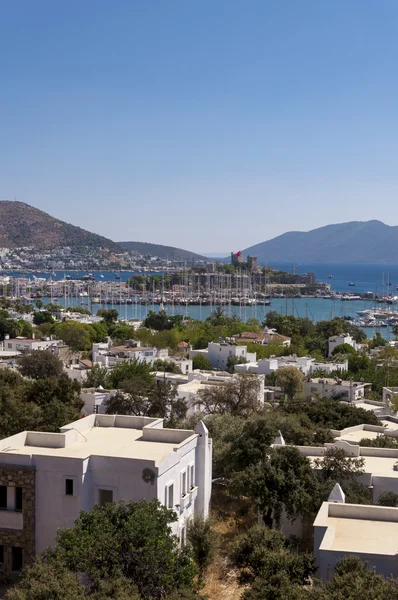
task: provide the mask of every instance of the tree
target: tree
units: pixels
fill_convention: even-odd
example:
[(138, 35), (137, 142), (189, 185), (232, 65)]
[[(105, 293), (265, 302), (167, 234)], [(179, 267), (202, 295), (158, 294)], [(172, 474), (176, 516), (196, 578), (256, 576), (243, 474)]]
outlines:
[(303, 584), (308, 583), (309, 577), (313, 575), (316, 569), (313, 555), (295, 552), (281, 532), (267, 527), (257, 525), (251, 528), (237, 539), (231, 554), (231, 562), (242, 571), (240, 578), (242, 582), (252, 581), (259, 576), (266, 580), (284, 571), (292, 584)]
[(104, 367), (99, 364), (94, 364), (88, 373), (88, 374), (84, 383), (84, 387), (89, 388), (96, 388), (101, 386), (105, 388), (107, 384), (108, 372), (109, 374), (108, 368), (104, 366)]
[(315, 425), (325, 428), (340, 430), (357, 425), (364, 424), (380, 425), (381, 423), (377, 417), (370, 411), (361, 408), (357, 408), (356, 406), (346, 402), (340, 402), (335, 399), (327, 398), (313, 400), (299, 399), (292, 400), (283, 407), (286, 412), (300, 416), (306, 415), (311, 422)]
[(148, 315), (145, 320), (143, 324), (144, 328), (154, 329), (158, 331), (169, 330), (178, 325), (182, 323), (183, 319), (182, 315), (169, 316), (163, 309), (157, 313), (153, 311), (149, 311)]
[(178, 374), (182, 374), (182, 372), (179, 366), (176, 362), (166, 360), (158, 359), (154, 361), (153, 367), (152, 365), (153, 371), (161, 371), (165, 372)]
[(101, 317), (107, 324), (115, 323), (118, 319), (119, 315), (118, 311), (115, 309), (107, 309), (101, 308), (97, 311), (97, 315)]
[(326, 449), (323, 457), (313, 461), (315, 465), (320, 471), (322, 481), (345, 482), (351, 483), (357, 480), (364, 472), (364, 465), (365, 461), (363, 457), (359, 458), (348, 456), (344, 449), (335, 447), (330, 447)]
[(39, 312), (34, 312), (33, 317), (33, 323), (36, 325), (41, 325), (44, 323), (54, 323), (54, 319), (51, 313), (47, 311), (41, 311)]
[(177, 422), (185, 418), (187, 410), (187, 405), (185, 401), (177, 397), (177, 390), (175, 385), (168, 381), (154, 382), (149, 382), (143, 379), (135, 378), (123, 383), (123, 390), (110, 397), (105, 404), (106, 414), (118, 414), (164, 418), (168, 427), (175, 427)]
[(343, 344), (336, 345), (333, 350), (332, 352), (332, 356), (341, 355), (346, 355), (348, 354), (355, 355), (358, 353), (357, 352), (350, 344), (346, 343), (341, 343)]
[(153, 382), (154, 378), (152, 373), (150, 364), (144, 361), (141, 361), (137, 359), (132, 359), (132, 360), (117, 364), (108, 374), (107, 381), (107, 385), (108, 389), (114, 389), (123, 387), (124, 382), (137, 378), (145, 381), (149, 383)]
[(211, 370), (212, 366), (208, 358), (202, 354), (198, 354), (193, 357), (193, 369), (196, 370), (196, 369), (203, 370)]
[(302, 390), (302, 386), (303, 378), (302, 372), (298, 369), (294, 367), (283, 367), (276, 370), (276, 381), (278, 386), (280, 386), (290, 400), (293, 399), (296, 394)]
[[(324, 586), (325, 595), (318, 596), (323, 600), (359, 600), (398, 600), (398, 583), (396, 579), (386, 579), (381, 575), (376, 574), (374, 570), (366, 567), (357, 556), (348, 556), (340, 561), (336, 567), (333, 579)], [(318, 600), (317, 596), (314, 597)]]
[(390, 491), (387, 491), (380, 494), (378, 501), (378, 505), (382, 506), (397, 507), (398, 507), (398, 494)]
[(165, 595), (181, 588), (194, 589), (195, 568), (189, 548), (180, 549), (177, 538), (171, 534), (170, 525), (178, 519), (175, 512), (161, 505), (158, 500), (149, 501), (142, 500), (138, 502), (120, 503), (109, 503), (103, 506), (95, 505), (91, 511), (81, 513), (74, 528), (62, 530), (58, 533), (55, 551), (67, 568), (76, 573), (85, 573), (91, 584), (104, 578), (112, 580), (116, 575), (126, 577), (132, 584), (136, 585), (143, 600), (161, 600)]
[(20, 583), (9, 591), (6, 596), (7, 600), (88, 600), (86, 589), (79, 579), (77, 574), (73, 573), (64, 566), (62, 562), (54, 558), (47, 560), (44, 558), (38, 557), (32, 566), (25, 568)]
[(261, 404), (260, 393), (260, 382), (259, 377), (253, 374), (246, 373), (236, 375), (233, 381), (215, 385), (206, 386), (198, 392), (196, 402), (205, 414), (212, 414), (217, 413), (222, 414), (229, 413), (233, 415), (237, 415), (244, 416), (259, 408)]
[(231, 492), (235, 495), (245, 495), (251, 498), (256, 505), (262, 516), (265, 524), (272, 527), (275, 521), (278, 524), (284, 510), (289, 520), (314, 512), (319, 504), (319, 484), (316, 476), (307, 457), (296, 448), (292, 446), (284, 446), (276, 449), (269, 448), (266, 452), (263, 460), (249, 467), (243, 471), (233, 474), (230, 486)]
[(235, 369), (235, 365), (242, 364), (244, 364), (248, 362), (246, 358), (243, 357), (232, 356), (228, 357), (227, 362), (226, 371), (230, 373), (234, 373)]
[(54, 332), (58, 338), (64, 341), (73, 351), (87, 351), (91, 349), (92, 345), (92, 341), (90, 337), (88, 326), (74, 321), (65, 321), (65, 322), (54, 324)]
[(198, 568), (200, 577), (202, 577), (205, 571), (211, 564), (214, 560), (218, 544), (218, 536), (213, 528), (210, 518), (203, 518), (200, 514), (196, 514), (188, 521), (187, 532), (187, 537), (193, 552), (193, 556)]
[(33, 379), (42, 379), (54, 377), (58, 377), (63, 371), (63, 363), (49, 350), (43, 350), (41, 351), (38, 350), (29, 352), (23, 354), (18, 360), (20, 367), (20, 371), (23, 376), (32, 378)]

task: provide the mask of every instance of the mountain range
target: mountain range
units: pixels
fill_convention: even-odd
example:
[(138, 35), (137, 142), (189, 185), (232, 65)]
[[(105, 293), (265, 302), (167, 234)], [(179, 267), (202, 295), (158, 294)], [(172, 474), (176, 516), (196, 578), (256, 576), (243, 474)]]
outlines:
[(0, 204), (0, 248), (32, 247), (37, 251), (69, 246), (75, 248), (86, 246), (93, 247), (101, 247), (120, 254), (125, 249), (166, 259), (186, 261), (197, 260), (204, 260), (204, 257), (189, 251), (173, 247), (139, 242), (123, 242), (117, 243), (112, 240), (60, 220), (36, 208), (22, 202), (2, 200)]
[(289, 261), (306, 261), (375, 262), (398, 262), (398, 226), (389, 226), (377, 220), (363, 222), (357, 221), (329, 225), (305, 232), (293, 231), (285, 233), (267, 241), (246, 248), (242, 252), (245, 256), (250, 255), (257, 256), (260, 261), (284, 260)]
[(117, 242), (124, 249), (146, 255), (156, 256), (160, 258), (178, 261), (207, 260), (206, 257), (189, 251), (174, 247), (151, 243), (130, 241), (128, 242)]

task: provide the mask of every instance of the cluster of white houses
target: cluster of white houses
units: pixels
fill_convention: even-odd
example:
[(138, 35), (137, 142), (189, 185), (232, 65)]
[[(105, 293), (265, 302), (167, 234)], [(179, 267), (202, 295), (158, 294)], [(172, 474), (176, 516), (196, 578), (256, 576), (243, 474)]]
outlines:
[[(359, 505), (345, 503), (344, 484), (336, 484), (327, 502), (323, 503), (313, 523), (314, 533), (314, 553), (319, 577), (325, 582), (333, 577), (336, 566), (340, 559), (348, 555), (355, 555), (379, 573), (389, 577), (398, 577), (398, 508), (375, 505)], [(386, 417), (381, 426), (363, 425), (348, 428), (341, 431), (332, 431), (335, 442), (316, 447), (298, 446), (299, 450), (308, 457), (314, 468), (321, 469), (324, 456), (328, 448), (342, 448), (348, 457), (363, 458), (364, 466), (359, 481), (372, 491), (373, 501), (376, 503), (383, 492), (391, 492), (398, 494), (398, 449), (359, 446), (359, 442), (364, 439), (373, 439), (379, 436), (398, 438), (398, 420), (392, 417)], [(286, 534), (301, 535), (307, 524), (299, 521), (292, 523), (284, 520), (283, 527)], [(286, 445), (281, 434), (275, 439), (274, 448), (279, 448)]]
[[(34, 556), (54, 543), (58, 527), (72, 527), (81, 510), (89, 510), (96, 504), (122, 500), (157, 499), (176, 512), (177, 519), (172, 530), (184, 543), (187, 521), (196, 511), (206, 517), (209, 512), (212, 481), (212, 444), (206, 427), (201, 420), (194, 430), (164, 429), (162, 419), (105, 414), (105, 402), (116, 390), (82, 389), (84, 418), (63, 427), (59, 433), (23, 432), (0, 441), (0, 562), (6, 575), (16, 572)], [(316, 469), (329, 447), (343, 448), (347, 455), (364, 458), (364, 472), (360, 481), (372, 490), (375, 503), (383, 492), (398, 492), (398, 450), (359, 446), (360, 440), (382, 435), (398, 438), (398, 420), (388, 416), (392, 413), (391, 402), (398, 393), (396, 388), (384, 388), (382, 403), (363, 400), (368, 383), (349, 381), (324, 375), (347, 370), (347, 361), (317, 361), (311, 357), (283, 356), (257, 360), (256, 353), (251, 353), (233, 337), (208, 344), (207, 349), (194, 350), (186, 343), (182, 343), (180, 356), (168, 357), (168, 351), (144, 346), (131, 339), (122, 346), (113, 346), (109, 343), (93, 345), (92, 361), (82, 361), (67, 368), (69, 376), (83, 382), (93, 363), (110, 368), (134, 358), (153, 365), (157, 359), (173, 361), (180, 367), (181, 373), (154, 372), (156, 380), (167, 380), (175, 384), (178, 397), (187, 400), (189, 414), (201, 409), (197, 401), (201, 389), (235, 382), (240, 373), (249, 373), (258, 378), (258, 403), (262, 405), (270, 392), (264, 385), (265, 376), (283, 367), (294, 366), (302, 371), (304, 392), (308, 396), (331, 397), (356, 404), (386, 418), (381, 427), (364, 425), (333, 432), (334, 442), (320, 447), (299, 447)], [(320, 577), (326, 581), (332, 577), (338, 560), (348, 554), (355, 554), (385, 575), (398, 577), (398, 508), (346, 504), (343, 490), (337, 485), (327, 502), (323, 503), (314, 522), (314, 551)], [(65, 346), (60, 340), (5, 339), (0, 351), (0, 360), (10, 361), (24, 351), (49, 349), (59, 355)], [(269, 330), (260, 334), (241, 334), (239, 341), (263, 344), (278, 342), (289, 348), (290, 340)], [(198, 355), (206, 356), (212, 365), (213, 371), (192, 370), (192, 359)], [(329, 338), (329, 357), (338, 344), (356, 345), (349, 335)], [(236, 359), (235, 374), (226, 372), (231, 357)], [(281, 433), (273, 445), (277, 448), (285, 444)], [(302, 524), (296, 523), (288, 532), (297, 534)], [(324, 377), (316, 376), (320, 370)]]

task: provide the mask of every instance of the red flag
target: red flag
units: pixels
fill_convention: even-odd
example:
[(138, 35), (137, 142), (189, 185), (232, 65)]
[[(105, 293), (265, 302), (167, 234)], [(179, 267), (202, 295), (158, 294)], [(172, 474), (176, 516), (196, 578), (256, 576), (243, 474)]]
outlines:
[(237, 256), (241, 256), (241, 251), (238, 251), (236, 255)]

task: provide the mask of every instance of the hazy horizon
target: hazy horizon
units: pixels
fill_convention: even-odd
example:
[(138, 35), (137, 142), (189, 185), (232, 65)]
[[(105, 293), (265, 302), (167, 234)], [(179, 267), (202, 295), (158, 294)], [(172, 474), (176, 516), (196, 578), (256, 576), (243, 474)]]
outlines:
[(0, 58), (3, 92), (0, 99), (0, 125), (3, 142), (0, 149), (0, 198), (24, 201), (56, 217), (115, 240), (140, 240), (185, 248), (199, 253), (206, 244), (218, 254), (246, 248), (291, 230), (307, 231), (331, 223), (375, 219), (398, 224), (397, 111), (398, 83), (396, 79), (398, 3), (394, 0), (335, 0), (331, 2), (284, 0), (222, 1), (143, 3), (138, 0), (123, 0), (111, 5), (106, 0), (60, 3), (44, 0), (15, 2), (3, 0), (0, 27)]

